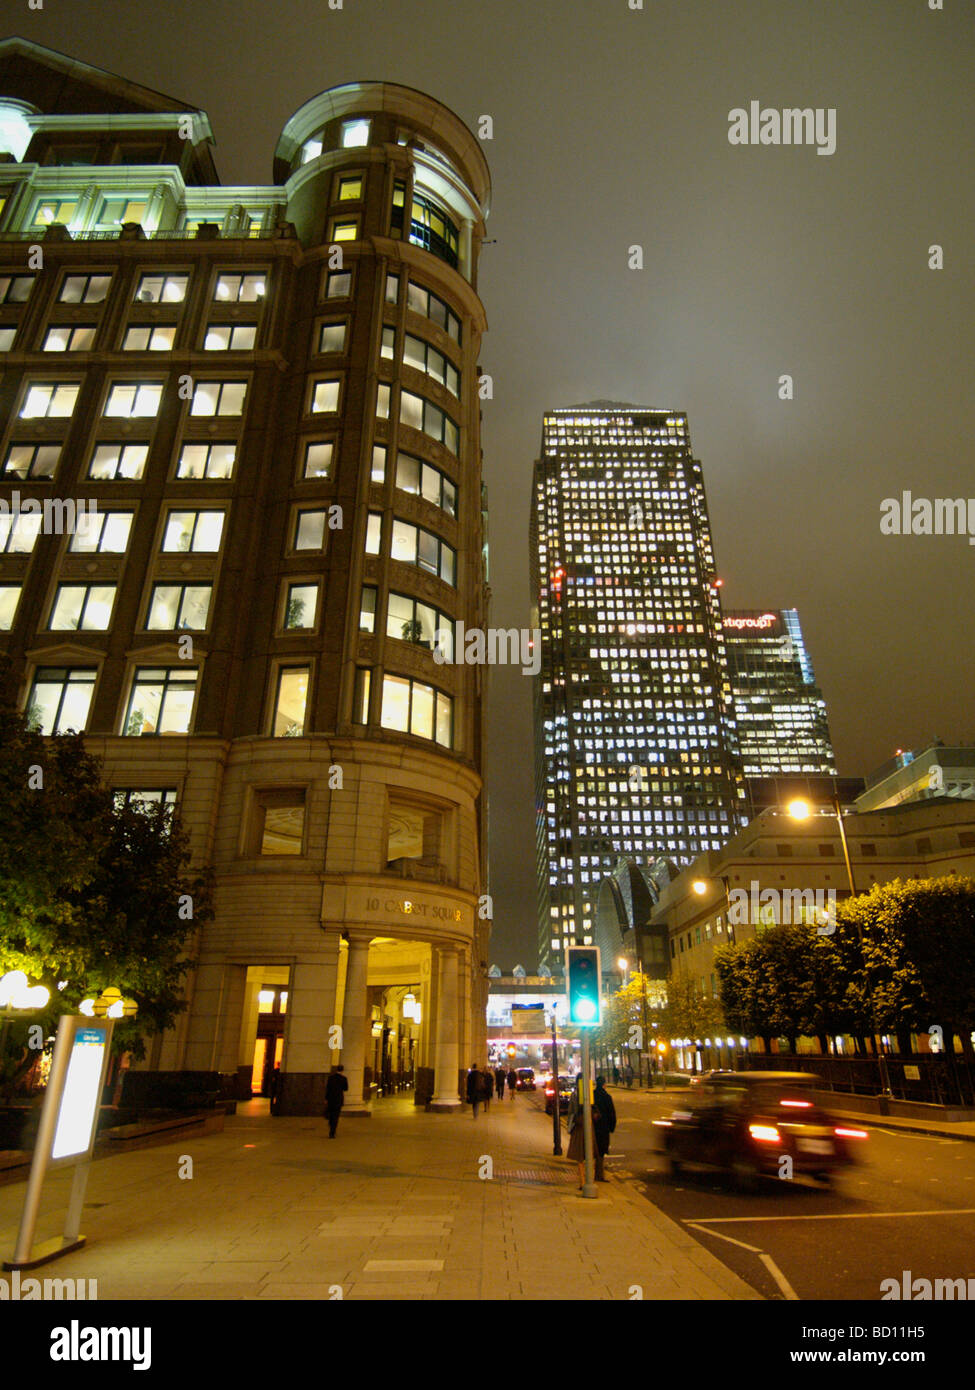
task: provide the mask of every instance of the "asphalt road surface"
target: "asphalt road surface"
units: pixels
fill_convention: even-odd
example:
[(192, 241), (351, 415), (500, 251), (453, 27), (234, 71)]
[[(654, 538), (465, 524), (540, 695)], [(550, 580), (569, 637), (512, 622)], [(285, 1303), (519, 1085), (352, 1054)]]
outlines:
[[(609, 1171), (626, 1181), (768, 1299), (880, 1300), (882, 1279), (903, 1280), (904, 1270), (914, 1279), (975, 1279), (975, 1143), (884, 1128), (882, 1120), (843, 1117), (869, 1132), (869, 1139), (857, 1147), (864, 1157), (858, 1165), (840, 1172), (831, 1190), (806, 1179), (764, 1181), (754, 1194), (739, 1193), (725, 1176), (712, 1170), (684, 1170), (676, 1180), (668, 1176), (651, 1120), (667, 1116), (680, 1100), (679, 1092), (653, 1096), (611, 1088), (619, 1117), (609, 1156)], [(538, 1100), (539, 1123), (552, 1124)]]

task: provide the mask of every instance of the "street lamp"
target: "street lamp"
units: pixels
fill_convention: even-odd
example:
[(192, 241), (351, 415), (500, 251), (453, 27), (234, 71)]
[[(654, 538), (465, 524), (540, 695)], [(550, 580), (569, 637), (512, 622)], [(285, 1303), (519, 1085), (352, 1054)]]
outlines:
[[(834, 792), (829, 799), (832, 810), (836, 818), (846, 867), (851, 897), (856, 897), (857, 893), (839, 796)], [(874, 999), (871, 992), (870, 1001), (871, 1023), (877, 1047), (876, 1037), (880, 1037), (878, 1057), (882, 1088), (885, 1096), (892, 1094), (889, 1076), (883, 1044), (883, 1036), (877, 1023)], [(794, 798), (786, 807), (787, 812), (792, 819), (802, 822), (812, 814), (810, 804), (802, 798)], [(858, 918), (856, 922), (859, 941), (863, 945), (863, 934), (861, 925)]]

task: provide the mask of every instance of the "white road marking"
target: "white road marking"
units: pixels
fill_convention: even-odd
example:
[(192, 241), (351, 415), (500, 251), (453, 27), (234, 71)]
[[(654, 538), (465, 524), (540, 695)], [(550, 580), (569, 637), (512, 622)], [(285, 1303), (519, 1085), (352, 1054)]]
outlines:
[(773, 1259), (759, 1248), (718, 1232), (707, 1231), (704, 1226), (687, 1221), (687, 1225), (704, 1233), (720, 1239), (758, 1255), (787, 1300), (792, 1301), (799, 1301), (799, 1297)]
[(822, 1214), (757, 1216), (746, 1216), (718, 1218), (699, 1217), (695, 1218), (684, 1218), (687, 1224), (699, 1223), (718, 1224), (787, 1221), (894, 1218), (975, 1214), (975, 1207), (966, 1209), (941, 1209), (922, 1211), (908, 1211)]

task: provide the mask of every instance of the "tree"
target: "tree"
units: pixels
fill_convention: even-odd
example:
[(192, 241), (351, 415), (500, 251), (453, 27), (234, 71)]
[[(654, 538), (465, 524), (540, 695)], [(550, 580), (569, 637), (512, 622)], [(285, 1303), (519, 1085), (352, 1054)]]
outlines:
[(8, 1090), (38, 1055), (27, 1046), (29, 1025), (39, 1023), (46, 1037), (62, 1013), (76, 1011), (80, 1001), (113, 984), (139, 1004), (138, 1017), (116, 1024), (113, 1051), (145, 1056), (145, 1036), (170, 1026), (182, 1009), (181, 982), (190, 965), (183, 949), (192, 933), (213, 915), (209, 873), (188, 873), (189, 847), (185, 833), (163, 808), (116, 807), (112, 793), (101, 781), (101, 767), (75, 733), (44, 738), (12, 706), (0, 704), (0, 974), (23, 969), (31, 984), (45, 984), (51, 995), (45, 1012), (10, 1024), (0, 1068)]

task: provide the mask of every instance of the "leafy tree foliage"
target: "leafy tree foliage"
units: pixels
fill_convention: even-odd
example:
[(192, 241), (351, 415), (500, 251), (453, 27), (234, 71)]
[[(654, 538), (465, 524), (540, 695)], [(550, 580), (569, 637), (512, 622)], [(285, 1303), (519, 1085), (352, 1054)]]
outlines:
[(27, 1048), (28, 1025), (39, 1022), (47, 1035), (63, 1012), (75, 1012), (81, 1000), (113, 984), (140, 1006), (137, 1018), (116, 1023), (113, 1050), (145, 1056), (145, 1036), (171, 1026), (182, 1007), (181, 982), (190, 965), (184, 949), (194, 930), (213, 916), (210, 874), (190, 874), (188, 838), (163, 808), (116, 807), (110, 790), (101, 782), (101, 768), (77, 734), (43, 738), (16, 709), (0, 704), (0, 974), (23, 969), (31, 984), (45, 984), (52, 994), (46, 1011), (10, 1025), (0, 1069), (9, 1087), (37, 1056)]

